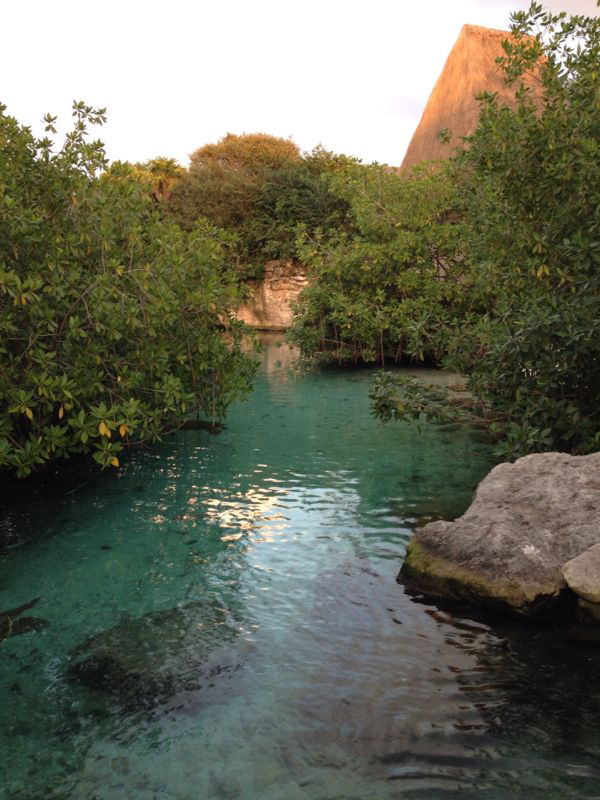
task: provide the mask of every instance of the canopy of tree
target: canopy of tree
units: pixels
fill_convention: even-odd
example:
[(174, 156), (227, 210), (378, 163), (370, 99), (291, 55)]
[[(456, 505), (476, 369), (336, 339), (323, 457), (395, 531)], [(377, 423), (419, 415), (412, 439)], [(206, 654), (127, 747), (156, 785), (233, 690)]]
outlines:
[(192, 154), (189, 170), (180, 177), (169, 197), (167, 213), (185, 229), (190, 229), (200, 217), (204, 217), (235, 236), (240, 278), (259, 276), (265, 260), (273, 258), (294, 258), (297, 254), (296, 242), (297, 228), (301, 225), (311, 232), (319, 228), (327, 230), (348, 224), (348, 202), (330, 192), (330, 178), (341, 166), (353, 160), (317, 148), (310, 154), (302, 156), (294, 142), (264, 134), (226, 135), (221, 141), (204, 146)]
[[(239, 298), (227, 257), (228, 235), (203, 220), (188, 233), (161, 218), (145, 185), (129, 165), (118, 165), (99, 177), (107, 162), (101, 142), (89, 142), (86, 127), (104, 121), (104, 113), (78, 103), (74, 106), (75, 127), (57, 152), (50, 138), (38, 139), (0, 107), (0, 454), (0, 468), (23, 476), (52, 459), (89, 451), (100, 464), (117, 466), (124, 444), (156, 439), (161, 433), (180, 424), (192, 412), (200, 410), (211, 416), (222, 416), (231, 400), (249, 389), (254, 366), (241, 351), (241, 328), (230, 315)], [(54, 133), (54, 118), (47, 116), (47, 132)], [(227, 339), (221, 334), (223, 322), (230, 330)]]
[(464, 281), (465, 265), (454, 210), (461, 201), (456, 188), (443, 172), (424, 168), (410, 177), (391, 172), (382, 167), (354, 165), (341, 172), (333, 183), (336, 192), (350, 204), (355, 231), (340, 229), (329, 235), (305, 236), (299, 251), (301, 261), (309, 267), (310, 284), (299, 297), (296, 317), (290, 335), (305, 353), (342, 361), (363, 362), (412, 359), (440, 359), (445, 352), (442, 331), (452, 318), (465, 310), (470, 298), (465, 291)]
[(260, 178), (267, 170), (277, 169), (292, 161), (299, 161), (301, 156), (297, 145), (290, 140), (261, 133), (236, 135), (228, 132), (219, 142), (206, 144), (194, 152), (190, 157), (190, 171), (200, 171), (206, 169), (219, 169), (230, 172), (237, 172)]

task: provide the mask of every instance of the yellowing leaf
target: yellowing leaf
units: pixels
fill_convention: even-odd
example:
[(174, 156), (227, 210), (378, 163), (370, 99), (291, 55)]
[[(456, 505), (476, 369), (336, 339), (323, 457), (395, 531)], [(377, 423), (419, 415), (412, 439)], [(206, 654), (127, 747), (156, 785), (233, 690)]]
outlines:
[(22, 295), (21, 296), (21, 304), (24, 305), (27, 303), (27, 299), (25, 294), (24, 294)]
[(549, 275), (549, 269), (547, 265), (543, 264), (538, 269), (536, 273), (537, 278), (541, 278), (543, 274)]
[(60, 410), (59, 408), (58, 415), (59, 419), (62, 419), (64, 415), (64, 406), (61, 405)]
[(110, 462), (112, 466), (117, 467), (119, 467), (120, 466), (118, 458), (116, 456), (112, 458), (111, 462)]
[(33, 414), (32, 410), (28, 407), (25, 407), (24, 411), (29, 420), (32, 420), (33, 418)]
[(119, 432), (121, 436), (121, 437), (125, 437), (125, 436), (128, 432), (128, 427), (126, 424), (122, 424), (119, 428)]
[(100, 434), (109, 438), (111, 437), (111, 432), (109, 428), (107, 426), (103, 420), (99, 425), (98, 428)]

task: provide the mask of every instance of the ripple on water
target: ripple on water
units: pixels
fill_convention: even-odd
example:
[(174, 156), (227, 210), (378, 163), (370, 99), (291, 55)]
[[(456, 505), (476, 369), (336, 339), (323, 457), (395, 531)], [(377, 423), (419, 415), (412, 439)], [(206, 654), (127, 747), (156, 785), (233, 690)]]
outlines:
[[(368, 415), (369, 373), (358, 371), (311, 372), (285, 368), (286, 358), (266, 349), (264, 371), (250, 400), (235, 407), (218, 437), (200, 429), (180, 432), (152, 450), (130, 454), (121, 474), (75, 475), (70, 488), (58, 485), (3, 503), (0, 608), (14, 608), (39, 595), (34, 614), (50, 623), (43, 629), (7, 639), (2, 645), (0, 758), (6, 776), (0, 792), (2, 800), (156, 800), (296, 800), (385, 800), (395, 798), (600, 798), (600, 656), (584, 645), (574, 650), (546, 629), (516, 629), (457, 616), (409, 597), (395, 580), (412, 527), (420, 521), (462, 513), (487, 465), (485, 448), (465, 431), (444, 432), (427, 427), (377, 426)], [(112, 657), (118, 644), (121, 668), (141, 674), (152, 665), (178, 679), (126, 695), (94, 689), (70, 678), (70, 668), (88, 637)], [(205, 604), (223, 616), (222, 636), (218, 624), (195, 612)], [(142, 648), (154, 641), (145, 661)]]

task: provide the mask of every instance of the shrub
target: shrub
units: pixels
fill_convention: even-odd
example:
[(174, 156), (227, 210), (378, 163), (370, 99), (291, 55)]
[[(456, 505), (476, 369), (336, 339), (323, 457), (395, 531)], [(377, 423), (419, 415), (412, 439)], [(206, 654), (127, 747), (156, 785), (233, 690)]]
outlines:
[[(237, 295), (224, 253), (227, 235), (205, 222), (189, 233), (160, 219), (149, 194), (126, 164), (102, 178), (96, 176), (107, 166), (102, 143), (88, 141), (86, 125), (104, 122), (104, 113), (78, 103), (74, 105), (75, 127), (57, 153), (50, 138), (38, 139), (0, 107), (0, 350), (0, 467), (21, 476), (52, 459), (89, 451), (100, 464), (117, 466), (124, 444), (156, 439), (161, 433), (179, 425), (190, 412), (200, 410), (215, 417), (223, 414), (230, 400), (249, 389), (253, 368), (240, 349), (241, 328), (229, 316)], [(226, 322), (231, 333), (226, 341), (219, 328)], [(54, 118), (46, 117), (47, 131), (53, 133)]]

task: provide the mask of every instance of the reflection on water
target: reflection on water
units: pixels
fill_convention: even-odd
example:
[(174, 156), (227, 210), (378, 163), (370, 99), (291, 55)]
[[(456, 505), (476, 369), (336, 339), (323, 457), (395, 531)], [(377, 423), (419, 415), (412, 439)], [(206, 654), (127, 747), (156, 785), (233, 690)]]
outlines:
[(3, 766), (3, 799), (139, 800), (352, 800), (404, 798), (600, 798), (600, 656), (586, 645), (565, 645), (561, 633), (470, 620), (413, 600), (395, 580), (413, 524), (421, 518), (461, 514), (489, 463), (484, 447), (463, 431), (377, 425), (369, 416), (367, 371), (308, 371), (295, 367), (291, 350), (270, 345), (262, 354), (263, 371), (252, 398), (236, 407), (219, 435), (201, 429), (179, 432), (154, 449), (130, 454), (124, 471), (93, 476), (74, 468), (72, 478), (3, 499), (0, 609), (14, 609), (39, 597), (32, 614), (47, 624), (8, 638), (2, 645), (0, 762)]

